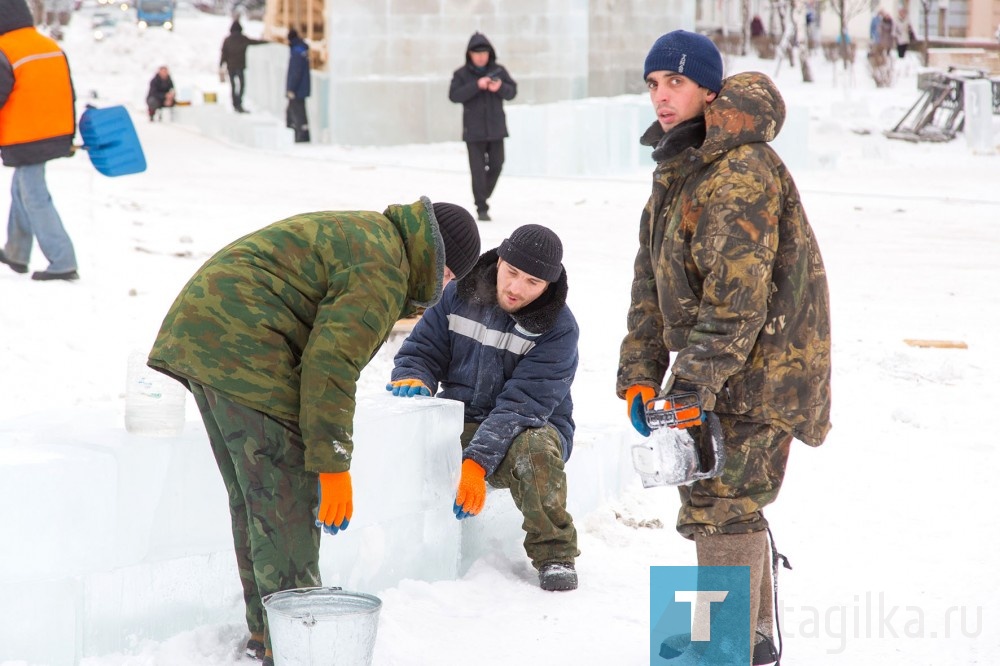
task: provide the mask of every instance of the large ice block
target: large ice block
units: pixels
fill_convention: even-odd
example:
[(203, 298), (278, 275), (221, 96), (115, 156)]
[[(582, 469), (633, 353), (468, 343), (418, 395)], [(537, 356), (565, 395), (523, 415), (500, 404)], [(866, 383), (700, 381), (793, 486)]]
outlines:
[(348, 530), (334, 535), (323, 534), (321, 550), (321, 573), (325, 585), (335, 585), (353, 590), (371, 592), (397, 584), (401, 579), (444, 580), (457, 578), (461, 535), (461, 527), (451, 511), (461, 457), (459, 440), (463, 424), (461, 403), (433, 398), (402, 399), (385, 393), (359, 399), (355, 421), (355, 449), (351, 467), (354, 513)]
[[(568, 497), (567, 507), (579, 532), (582, 518), (602, 504), (619, 496), (624, 488), (636, 478), (630, 459), (630, 431), (620, 430), (600, 434), (576, 438), (572, 455), (565, 467), (567, 477)], [(522, 527), (523, 517), (515, 505), (509, 490), (488, 487), (486, 503), (483, 511), (478, 516), (462, 520), (462, 548), (459, 574), (465, 574), (478, 558), (499, 553), (512, 560), (527, 557), (523, 549), (524, 533)]]
[[(121, 413), (34, 416), (0, 424), (0, 508), (5, 537), (0, 542), (0, 586), (9, 593), (0, 596), (1, 658), (60, 666), (77, 663), (80, 657), (130, 650), (141, 639), (159, 640), (201, 624), (242, 621), (242, 594), (235, 563), (226, 493), (203, 427), (195, 415), (177, 437), (145, 437), (126, 433)], [(394, 585), (404, 578), (436, 580), (457, 578), (461, 530), (450, 509), (460, 458), (461, 404), (441, 399), (401, 400), (385, 394), (359, 400), (355, 428), (355, 456), (352, 468), (356, 509), (351, 529), (337, 536), (323, 535), (320, 567), (326, 583), (370, 592)], [(16, 638), (7, 639), (7, 628), (16, 628)]]
[[(243, 622), (242, 593), (235, 563), (226, 494), (203, 427), (192, 409), (181, 436), (145, 437), (126, 433), (121, 411), (47, 415), (0, 423), (0, 522), (5, 530), (0, 545), (0, 627), (0, 659), (59, 666), (76, 665), (82, 657), (131, 651), (143, 640), (160, 640), (203, 624)], [(355, 512), (349, 529), (337, 535), (322, 535), (320, 563), (324, 584), (361, 592), (377, 592), (407, 579), (430, 581), (457, 579), (480, 557), (500, 552), (523, 559), (521, 518), (507, 490), (490, 490), (484, 514), (459, 522), (451, 511), (461, 460), (459, 438), (464, 423), (461, 403), (433, 398), (400, 399), (383, 392), (366, 390), (359, 398), (355, 421), (355, 449), (352, 470)], [(578, 520), (632, 479), (625, 442), (601, 436), (600, 441), (578, 440), (568, 466), (570, 510)]]

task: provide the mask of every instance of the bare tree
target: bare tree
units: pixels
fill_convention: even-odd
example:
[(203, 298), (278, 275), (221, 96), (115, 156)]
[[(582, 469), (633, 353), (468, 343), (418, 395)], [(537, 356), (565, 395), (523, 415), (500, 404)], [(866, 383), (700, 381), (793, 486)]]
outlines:
[(813, 81), (808, 55), (808, 48), (804, 24), (805, 8), (800, 0), (772, 0), (772, 11), (778, 18), (782, 36), (776, 49), (778, 55), (777, 60), (776, 71), (780, 68), (782, 57), (786, 58), (791, 66), (795, 66), (795, 58), (797, 52), (804, 83)]
[(926, 67), (929, 63), (929, 30), (930, 0), (921, 0), (921, 6), (923, 14), (923, 47), (922, 64)]
[(745, 56), (750, 53), (750, 41), (751, 37), (750, 24), (751, 20), (750, 0), (741, 0), (742, 37), (741, 42), (741, 55)]
[[(848, 41), (847, 26), (852, 19), (869, 10), (869, 4), (868, 0), (831, 0), (831, 7), (839, 19), (840, 26), (839, 37), (839, 41), (841, 53), (841, 59), (845, 70), (849, 68), (848, 48)], [(929, 0), (922, 0), (922, 2), (929, 2)]]

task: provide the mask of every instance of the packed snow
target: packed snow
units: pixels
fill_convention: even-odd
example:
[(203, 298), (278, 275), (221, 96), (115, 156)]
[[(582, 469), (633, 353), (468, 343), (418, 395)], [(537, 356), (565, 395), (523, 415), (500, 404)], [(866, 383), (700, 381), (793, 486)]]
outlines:
[[(797, 68), (782, 65), (775, 78), (789, 106), (808, 115), (808, 161), (793, 171), (828, 267), (833, 312), (834, 428), (822, 448), (794, 444), (783, 492), (767, 513), (779, 549), (795, 568), (780, 575), (781, 625), (788, 664), (993, 664), (1000, 658), (1000, 583), (995, 564), (1000, 535), (991, 509), (1000, 463), (990, 421), (998, 395), (997, 327), (1000, 322), (1000, 156), (971, 153), (961, 137), (949, 143), (907, 143), (882, 136), (916, 100), (917, 56), (896, 64), (900, 79), (890, 88), (876, 89), (860, 58), (852, 79), (838, 78), (819, 52), (812, 59), (816, 83), (802, 84)], [(0, 267), (0, 374), (4, 387), (0, 422), (37, 418), (38, 423), (96, 412), (122, 418), (127, 353), (148, 347), (174, 295), (206, 258), (234, 238), (289, 215), (314, 210), (376, 210), (425, 196), (472, 206), (464, 145), (455, 143), (353, 149), (312, 143), (269, 152), (221, 142), (167, 121), (150, 123), (144, 113), (145, 90), (158, 65), (167, 64), (178, 87), (194, 95), (213, 90), (228, 109), (228, 89), (217, 80), (218, 51), (230, 19), (182, 10), (174, 33), (153, 28), (140, 35), (127, 18), (103, 41), (92, 38), (87, 7), (75, 16), (64, 37), (80, 102), (130, 107), (150, 166), (143, 174), (110, 179), (97, 174), (84, 155), (49, 163), (47, 184), (78, 251), (80, 281), (39, 283)], [(484, 557), (460, 580), (431, 583), (414, 581), (371, 592), (383, 600), (375, 657), (376, 665), (505, 664), (647, 664), (650, 565), (694, 565), (694, 547), (673, 530), (678, 500), (673, 488), (642, 489), (637, 479), (621, 499), (575, 519), (580, 533), (579, 590), (568, 593), (543, 593), (526, 558)], [(616, 177), (526, 178), (503, 174), (491, 205), (494, 222), (481, 224), (484, 248), (493, 248), (521, 223), (541, 223), (557, 231), (565, 244), (570, 304), (581, 325), (580, 366), (574, 387), (578, 441), (597, 442), (630, 428), (624, 404), (614, 394), (618, 348), (624, 329), (639, 215), (649, 190), (651, 164)], [(243, 665), (244, 625), (202, 626), (160, 642), (140, 642), (126, 653), (86, 657), (84, 666)], [(389, 368), (384, 358), (366, 369), (359, 391), (382, 392)], [(728, 73), (751, 68), (775, 75), (775, 62), (736, 57), (727, 62)], [(911, 338), (965, 343), (967, 348), (910, 347)], [(66, 498), (67, 513), (38, 528), (51, 531), (72, 516), (72, 498)], [(30, 268), (41, 271), (47, 265), (36, 247)], [(2, 169), (0, 189), (8, 189), (12, 169)], [(248, 21), (246, 34), (258, 36), (262, 25)], [(44, 617), (38, 619), (38, 641), (46, 640)]]

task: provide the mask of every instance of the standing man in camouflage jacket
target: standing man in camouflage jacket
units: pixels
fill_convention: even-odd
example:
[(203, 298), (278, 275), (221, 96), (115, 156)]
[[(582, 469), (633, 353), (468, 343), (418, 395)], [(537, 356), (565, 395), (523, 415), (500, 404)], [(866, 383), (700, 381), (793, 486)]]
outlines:
[(391, 205), (382, 213), (363, 211), (307, 213), (282, 220), (231, 243), (206, 262), (182, 290), (166, 316), (149, 357), (149, 365), (183, 382), (193, 392), (228, 492), (234, 540), (251, 635), (247, 652), (268, 662), (271, 657), (262, 597), (280, 590), (321, 585), (318, 565), (320, 526), (331, 535), (347, 527), (353, 512), (350, 470), (356, 383), (361, 372), (400, 318), (437, 302), (449, 281), (465, 276), (478, 260), (480, 241), (475, 221), (465, 208), (423, 199), (408, 205)]
[(644, 435), (649, 435), (643, 404), (654, 396), (694, 391), (705, 409), (718, 415), (725, 439), (726, 463), (719, 476), (680, 487), (681, 505), (676, 529), (696, 543), (698, 565), (750, 566), (751, 576), (751, 648), (757, 647), (752, 664), (773, 663), (771, 583), (764, 507), (775, 500), (782, 482), (792, 437), (818, 447), (830, 429), (830, 322), (826, 275), (818, 247), (788, 169), (768, 145), (784, 123), (785, 105), (772, 81), (760, 73), (742, 73), (723, 80), (721, 55), (708, 37), (679, 30), (658, 38), (645, 60), (644, 75), (658, 118), (641, 140), (654, 148), (654, 187), (641, 218), (627, 333), (622, 344), (616, 393), (626, 400), (632, 424)]

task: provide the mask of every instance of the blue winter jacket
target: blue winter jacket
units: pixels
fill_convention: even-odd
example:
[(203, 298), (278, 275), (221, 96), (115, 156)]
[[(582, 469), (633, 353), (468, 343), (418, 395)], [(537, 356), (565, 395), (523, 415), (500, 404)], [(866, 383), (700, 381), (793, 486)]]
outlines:
[(501, 310), (496, 300), (497, 252), (493, 249), (482, 256), (471, 273), (458, 283), (449, 284), (438, 304), (427, 310), (396, 354), (392, 380), (419, 379), (438, 396), (465, 403), (465, 421), (482, 424), (462, 457), (474, 460), (491, 476), (504, 458), (514, 438), (526, 429), (551, 424), (560, 435), (564, 461), (570, 457), (575, 426), (572, 416), (571, 386), (578, 364), (579, 327), (566, 302), (567, 284), (565, 270), (540, 298), (512, 315)]
[(303, 99), (309, 97), (311, 92), (311, 83), (309, 57), (309, 46), (301, 39), (293, 39), (290, 43), (290, 57), (286, 80), (286, 91), (294, 93), (296, 99)]

